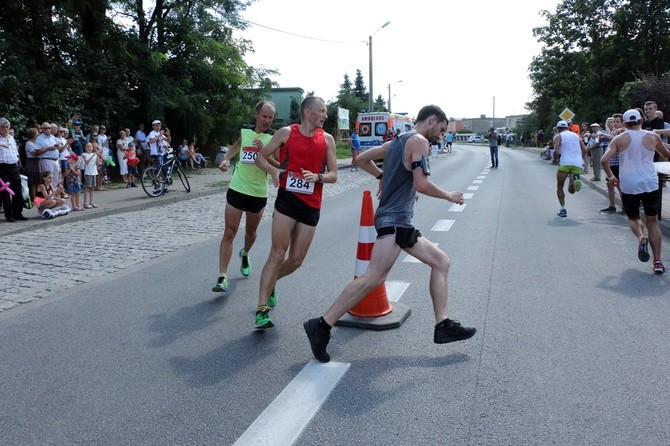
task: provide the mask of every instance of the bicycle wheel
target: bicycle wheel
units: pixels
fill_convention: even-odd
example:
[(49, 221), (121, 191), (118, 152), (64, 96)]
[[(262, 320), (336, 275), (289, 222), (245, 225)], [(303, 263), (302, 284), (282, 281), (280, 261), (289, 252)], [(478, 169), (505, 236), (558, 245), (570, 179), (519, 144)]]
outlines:
[(180, 166), (177, 166), (176, 169), (178, 175), (181, 181), (181, 182), (185, 189), (187, 193), (191, 190), (189, 182), (185, 172), (183, 170)]
[(154, 167), (147, 167), (143, 172), (141, 180), (142, 186), (145, 193), (151, 197), (155, 197), (161, 195), (164, 190), (164, 182), (162, 179), (162, 173), (158, 168)]

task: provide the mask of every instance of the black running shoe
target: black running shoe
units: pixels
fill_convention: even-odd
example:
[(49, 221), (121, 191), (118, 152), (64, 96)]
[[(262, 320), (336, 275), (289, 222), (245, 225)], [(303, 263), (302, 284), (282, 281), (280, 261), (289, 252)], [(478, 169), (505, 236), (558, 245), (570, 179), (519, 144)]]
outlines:
[(435, 326), (434, 337), (434, 343), (442, 344), (443, 343), (448, 343), (467, 339), (471, 337), (476, 333), (476, 329), (471, 327), (464, 327), (457, 321), (450, 319), (446, 319)]
[(330, 355), (327, 353), (326, 348), (330, 339), (330, 332), (323, 329), (319, 326), (319, 318), (313, 318), (305, 322), (303, 326), (309, 340), (314, 357), (321, 362), (326, 363), (330, 361)]
[(650, 258), (649, 252), (648, 251), (648, 247), (649, 241), (647, 237), (643, 237), (640, 241), (638, 247), (638, 257), (640, 261), (644, 262), (648, 262)]

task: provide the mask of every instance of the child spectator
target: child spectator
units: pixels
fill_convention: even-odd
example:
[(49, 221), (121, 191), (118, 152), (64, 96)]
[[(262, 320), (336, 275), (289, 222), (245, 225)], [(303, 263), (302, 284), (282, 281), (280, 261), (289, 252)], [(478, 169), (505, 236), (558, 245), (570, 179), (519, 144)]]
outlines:
[(83, 210), (80, 204), (80, 195), (82, 187), (81, 170), (79, 159), (80, 159), (75, 153), (71, 153), (68, 157), (67, 161), (68, 161), (67, 167), (65, 172), (65, 176), (67, 185), (67, 190), (70, 196), (73, 211), (79, 211)]
[(82, 156), (84, 167), (84, 209), (98, 208), (97, 207), (93, 200), (93, 193), (97, 175), (97, 167), (98, 155), (94, 151), (93, 145), (90, 141), (85, 144), (84, 151), (85, 151)]
[(54, 176), (52, 172), (48, 171), (42, 172), (42, 183), (38, 185), (35, 194), (35, 203), (38, 209), (38, 212), (46, 219), (50, 219), (60, 215), (66, 215), (71, 209), (65, 204), (65, 200), (60, 197), (63, 193), (63, 187), (59, 183), (58, 187), (54, 188), (53, 183)]
[(103, 152), (102, 148), (98, 141), (99, 133), (96, 131), (91, 134), (91, 142), (93, 146), (93, 153), (97, 155), (96, 162), (96, 167), (97, 171), (95, 185), (95, 191), (101, 191), (106, 190), (103, 186), (103, 171), (104, 173), (103, 167), (106, 159)]
[(128, 182), (126, 188), (131, 187), (138, 187), (134, 182), (135, 175), (137, 175), (138, 171), (138, 166), (140, 162), (136, 152), (134, 142), (130, 141), (128, 144), (127, 149), (125, 153), (125, 158), (127, 162), (128, 170)]

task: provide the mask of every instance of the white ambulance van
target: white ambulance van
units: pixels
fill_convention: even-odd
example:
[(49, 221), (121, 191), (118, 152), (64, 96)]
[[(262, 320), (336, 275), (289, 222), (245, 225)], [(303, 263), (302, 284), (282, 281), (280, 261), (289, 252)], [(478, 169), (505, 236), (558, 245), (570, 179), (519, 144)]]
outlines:
[(404, 133), (412, 129), (413, 123), (411, 119), (405, 115), (385, 112), (375, 112), (371, 113), (360, 113), (357, 118), (355, 126), (357, 128), (361, 143), (361, 150), (363, 151), (372, 147), (381, 145), (388, 140), (398, 131)]

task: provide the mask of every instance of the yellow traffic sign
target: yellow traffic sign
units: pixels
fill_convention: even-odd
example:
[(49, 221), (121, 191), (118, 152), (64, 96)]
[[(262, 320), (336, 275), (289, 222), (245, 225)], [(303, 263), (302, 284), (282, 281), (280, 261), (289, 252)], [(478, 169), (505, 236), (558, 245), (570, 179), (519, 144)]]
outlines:
[(566, 107), (559, 115), (560, 118), (564, 120), (572, 120), (572, 119), (575, 115), (575, 113), (570, 110), (570, 109)]

